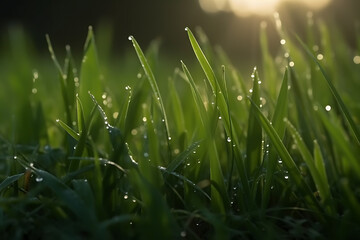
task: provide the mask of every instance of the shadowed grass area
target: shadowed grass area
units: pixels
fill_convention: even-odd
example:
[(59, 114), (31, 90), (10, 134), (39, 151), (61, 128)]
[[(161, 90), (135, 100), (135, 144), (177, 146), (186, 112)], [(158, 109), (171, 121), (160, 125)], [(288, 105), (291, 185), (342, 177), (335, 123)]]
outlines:
[(276, 57), (269, 53), (265, 24), (260, 27), (260, 45), (263, 61), (253, 71), (242, 76), (222, 50), (213, 48), (201, 30), (194, 35), (190, 29), (185, 29), (194, 55), (193, 62), (179, 61), (172, 75), (169, 62), (158, 59), (159, 44), (155, 41), (145, 52), (133, 36), (129, 37), (135, 51), (120, 62), (99, 61), (94, 29), (89, 28), (81, 63), (77, 65), (68, 45), (63, 64), (57, 58), (49, 37), (47, 41), (54, 66), (29, 50), (26, 38), (18, 28), (11, 33), (18, 39), (0, 58), (0, 75), (3, 80), (0, 98), (0, 235), (2, 239), (44, 238), (67, 239), (101, 238), (148, 239), (307, 239), (352, 238), (360, 235), (359, 118), (359, 50), (349, 49), (344, 39), (323, 23), (309, 24), (307, 39), (302, 39), (282, 28), (279, 16), (275, 16), (275, 22), (281, 41), (281, 49)]

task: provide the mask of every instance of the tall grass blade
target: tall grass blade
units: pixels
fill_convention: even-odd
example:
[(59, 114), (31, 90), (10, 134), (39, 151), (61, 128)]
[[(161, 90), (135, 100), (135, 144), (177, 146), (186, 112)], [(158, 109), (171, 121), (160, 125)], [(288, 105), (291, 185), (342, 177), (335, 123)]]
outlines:
[[(287, 117), (288, 103), (288, 86), (289, 72), (287, 68), (286, 68), (283, 79), (280, 91), (277, 100), (274, 113), (272, 120), (272, 124), (274, 128), (278, 134), (281, 140), (284, 136), (285, 132), (285, 126), (283, 123), (283, 119)], [(270, 195), (270, 189), (273, 183), (273, 178), (277, 163), (278, 157), (276, 150), (273, 145), (270, 145), (268, 159), (266, 163), (266, 172), (264, 192), (263, 191), (262, 207), (265, 208), (268, 203)]]
[(95, 42), (95, 37), (91, 25), (88, 30), (88, 33), (84, 48), (84, 55), (82, 61), (80, 72), (79, 98), (81, 99), (84, 111), (85, 116), (89, 115), (92, 109), (93, 105), (92, 101), (88, 96), (88, 91), (92, 92), (95, 97), (101, 97), (103, 92), (103, 88), (101, 83), (101, 79), (98, 59), (96, 47)]
[(259, 75), (255, 67), (252, 74), (253, 78), (253, 85), (251, 98), (255, 105), (251, 106), (249, 115), (248, 124), (247, 134), (246, 147), (246, 156), (245, 163), (247, 174), (250, 178), (251, 177), (255, 176), (256, 171), (258, 171), (261, 163), (262, 145), (262, 129), (260, 123), (256, 119), (255, 106), (260, 105), (259, 80)]
[[(312, 177), (315, 183), (317, 189), (319, 193), (321, 199), (323, 203), (326, 203), (326, 208), (330, 209), (330, 205), (329, 204), (331, 200), (331, 195), (329, 185), (326, 177), (322, 177), (324, 176), (325, 169), (318, 169), (315, 164), (315, 162), (311, 154), (311, 153), (305, 144), (299, 133), (298, 133), (293, 125), (287, 120), (285, 120), (285, 122), (290, 133), (296, 144), (296, 145), (300, 152), (302, 156), (304, 161), (308, 167), (310, 171)], [(317, 159), (317, 164), (320, 165), (319, 161), (323, 160), (321, 159)], [(334, 213), (334, 209), (329, 210), (333, 213)], [(322, 156), (317, 154), (318, 158)], [(315, 150), (318, 151), (320, 150)], [(323, 163), (322, 166), (323, 168)]]
[(330, 77), (322, 66), (306, 45), (302, 41), (299, 36), (296, 36), (298, 41), (299, 41), (302, 46), (309, 57), (316, 63), (323, 75), (327, 83), (329, 88), (340, 108), (345, 118), (349, 124), (351, 129), (354, 134), (358, 144), (360, 145), (360, 131), (357, 126), (351, 114), (347, 108), (340, 95), (336, 89)]
[(270, 122), (262, 113), (259, 107), (249, 98), (251, 102), (255, 107), (255, 115), (260, 123), (262, 127), (267, 134), (275, 148), (277, 152), (281, 158), (289, 173), (289, 178), (291, 178), (297, 187), (301, 192), (302, 196), (309, 204), (309, 205), (318, 209), (318, 205), (308, 185), (304, 181), (301, 176), (300, 170), (299, 169), (291, 156), (282, 142), (278, 134)]
[(135, 50), (142, 66), (148, 79), (156, 100), (155, 99), (156, 102), (159, 106), (163, 116), (166, 131), (167, 139), (171, 138), (170, 133), (167, 116), (163, 102), (157, 83), (154, 75), (149, 64), (148, 63), (146, 58), (142, 50), (137, 42), (133, 36), (128, 37), (132, 42)]

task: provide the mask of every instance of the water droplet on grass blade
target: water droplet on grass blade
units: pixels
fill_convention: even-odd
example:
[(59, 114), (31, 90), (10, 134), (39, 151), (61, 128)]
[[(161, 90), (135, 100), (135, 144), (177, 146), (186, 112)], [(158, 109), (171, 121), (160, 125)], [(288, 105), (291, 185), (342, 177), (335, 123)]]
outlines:
[(319, 61), (323, 60), (324, 57), (323, 54), (319, 54), (318, 53), (317, 58)]
[(330, 105), (326, 105), (325, 109), (326, 111), (330, 111), (331, 110), (331, 106)]
[(285, 39), (281, 39), (280, 42), (281, 45), (285, 45), (286, 44), (286, 40)]
[(360, 64), (360, 56), (354, 56), (353, 61), (355, 64)]
[(39, 176), (37, 176), (35, 180), (37, 182), (39, 182), (43, 181), (43, 178)]
[(227, 142), (231, 143), (229, 142), (231, 142), (231, 138), (229, 137), (227, 138)]
[(133, 36), (131, 34), (128, 38), (128, 40), (132, 41), (133, 40)]

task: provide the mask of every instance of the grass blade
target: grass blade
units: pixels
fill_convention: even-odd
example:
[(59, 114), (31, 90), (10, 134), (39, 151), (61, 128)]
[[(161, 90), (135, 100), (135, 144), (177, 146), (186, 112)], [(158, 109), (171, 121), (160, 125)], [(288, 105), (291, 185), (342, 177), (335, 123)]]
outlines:
[(22, 173), (18, 174), (6, 177), (0, 184), (0, 192), (4, 189), (6, 188), (21, 178), (24, 174), (25, 173)]
[(323, 75), (327, 83), (329, 88), (340, 108), (346, 120), (349, 124), (351, 129), (354, 134), (358, 144), (360, 145), (360, 131), (357, 126), (351, 114), (347, 108), (340, 95), (336, 89), (330, 77), (322, 66), (317, 59), (312, 53), (309, 49), (297, 35), (297, 40), (298, 40), (306, 52), (309, 57), (316, 63)]
[[(272, 124), (279, 136), (281, 140), (285, 133), (285, 126), (283, 123), (283, 119), (287, 116), (288, 102), (288, 85), (289, 73), (287, 68), (286, 68), (283, 79), (280, 91), (278, 96), (276, 105), (274, 113), (272, 120)], [(273, 145), (271, 145), (269, 151), (268, 159), (266, 163), (266, 172), (264, 192), (263, 191), (262, 207), (264, 208), (268, 203), (270, 195), (270, 189), (273, 183), (272, 182), (277, 163), (278, 155)]]
[(291, 178), (302, 193), (305, 199), (309, 204), (311, 206), (318, 208), (318, 205), (308, 185), (304, 181), (301, 176), (300, 170), (299, 169), (284, 145), (276, 131), (270, 122), (261, 112), (260, 108), (249, 98), (251, 102), (255, 107), (255, 115), (260, 123), (262, 127), (267, 134), (275, 148), (277, 152), (281, 158), (289, 173), (289, 178)]
[(260, 123), (256, 121), (255, 112), (255, 106), (260, 105), (259, 84), (259, 75), (255, 67), (252, 74), (253, 78), (253, 85), (252, 94), (251, 98), (255, 105), (251, 106), (249, 115), (248, 124), (247, 134), (246, 149), (246, 154), (245, 165), (248, 177), (254, 177), (255, 172), (259, 169), (261, 163), (262, 145), (262, 131)]
[(56, 121), (68, 134), (76, 140), (79, 141), (80, 137), (80, 135), (69, 126), (65, 123), (59, 119), (56, 120)]
[(300, 135), (296, 130), (294, 126), (286, 119), (285, 121), (287, 128), (290, 132), (302, 156), (304, 161), (308, 167), (317, 189), (319, 193), (321, 199), (323, 203), (327, 203), (326, 206), (333, 214), (335, 212), (329, 204), (331, 200), (331, 195), (329, 185), (326, 177), (324, 166), (322, 162), (322, 164), (318, 161), (322, 161), (321, 153), (319, 156), (319, 149), (313, 151), (317, 151), (317, 165), (323, 168), (319, 170), (316, 166), (315, 162), (311, 154)]
[(88, 92), (91, 91), (96, 97), (101, 97), (103, 92), (103, 88), (101, 82), (99, 65), (96, 47), (95, 42), (95, 37), (91, 25), (88, 30), (88, 33), (84, 48), (84, 54), (81, 67), (80, 76), (79, 97), (82, 101), (85, 116), (90, 114), (93, 104), (91, 100), (88, 96)]
[(162, 98), (154, 75), (148, 62), (142, 50), (137, 42), (133, 36), (128, 37), (132, 42), (135, 50), (142, 66), (148, 79), (153, 92), (156, 99), (157, 104), (159, 104), (164, 120), (167, 138), (168, 140), (171, 139), (169, 127), (166, 113)]

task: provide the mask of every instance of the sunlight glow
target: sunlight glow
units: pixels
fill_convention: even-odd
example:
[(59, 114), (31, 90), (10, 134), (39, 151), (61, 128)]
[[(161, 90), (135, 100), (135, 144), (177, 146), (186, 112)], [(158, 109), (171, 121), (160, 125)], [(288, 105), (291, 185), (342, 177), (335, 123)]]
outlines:
[(258, 15), (269, 15), (273, 13), (281, 3), (286, 2), (295, 2), (306, 5), (308, 8), (316, 10), (324, 7), (332, 0), (270, 0), (199, 0), (200, 6), (205, 12), (213, 13), (221, 11), (230, 11), (234, 13), (239, 16)]

